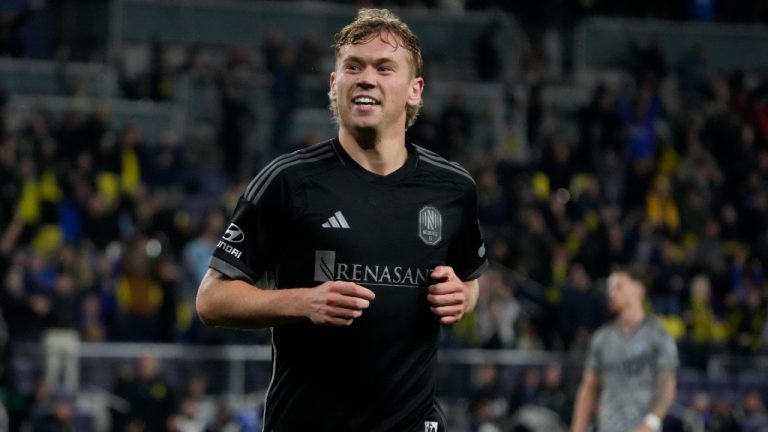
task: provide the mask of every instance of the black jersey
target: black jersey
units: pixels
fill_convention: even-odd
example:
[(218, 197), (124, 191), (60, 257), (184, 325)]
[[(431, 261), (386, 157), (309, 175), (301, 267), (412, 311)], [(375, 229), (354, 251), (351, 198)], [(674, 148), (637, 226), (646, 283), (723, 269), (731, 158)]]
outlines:
[(409, 158), (402, 168), (386, 176), (375, 175), (359, 166), (335, 139), (279, 157), (260, 172), (247, 187), (212, 258), (211, 267), (230, 277), (254, 283), (265, 273), (276, 289), (315, 286), (327, 280), (353, 281), (375, 292), (376, 297), (362, 315), (347, 327), (318, 326), (307, 320), (272, 328), (273, 350), (273, 375), (265, 402), (265, 432), (323, 431), (416, 432), (445, 430), (444, 421), (434, 400), (436, 364), (440, 326), (426, 299), (431, 270), (438, 265), (450, 265), (462, 280), (476, 279), (486, 266), (485, 250), (478, 225), (476, 187), (470, 175), (461, 167), (419, 147), (408, 144)]

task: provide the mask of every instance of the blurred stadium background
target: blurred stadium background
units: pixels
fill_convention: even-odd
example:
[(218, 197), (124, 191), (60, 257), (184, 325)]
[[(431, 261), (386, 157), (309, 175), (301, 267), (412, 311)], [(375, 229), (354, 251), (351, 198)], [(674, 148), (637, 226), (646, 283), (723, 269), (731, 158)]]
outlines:
[(652, 281), (647, 308), (660, 316), (678, 342), (682, 359), (676, 403), (664, 426), (667, 431), (766, 431), (768, 386), (768, 54), (768, 7), (762, 0), (614, 1), (373, 0), (327, 2), (219, 0), (2, 0), (0, 14), (0, 430), (155, 431), (260, 431), (260, 406), (271, 372), (268, 333), (205, 329), (193, 314), (194, 293), (230, 210), (249, 177), (275, 155), (333, 136), (335, 130), (326, 107), (332, 36), (362, 6), (392, 7), (423, 39), (427, 83), (425, 107), (409, 135), (413, 141), (463, 163), (478, 180), (482, 224), (493, 265), (481, 281), (481, 299), (477, 311), (444, 332), (438, 391), (454, 431), (557, 430), (568, 423), (589, 333), (605, 321), (604, 279), (613, 264), (642, 265)]

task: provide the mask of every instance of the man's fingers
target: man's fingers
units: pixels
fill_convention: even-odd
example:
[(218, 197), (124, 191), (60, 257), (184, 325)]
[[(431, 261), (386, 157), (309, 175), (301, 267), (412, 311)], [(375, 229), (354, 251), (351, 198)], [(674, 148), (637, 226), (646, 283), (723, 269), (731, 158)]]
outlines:
[(353, 323), (353, 319), (331, 318), (330, 318), (323, 324), (327, 325), (336, 326), (348, 326), (352, 324)]
[(342, 295), (339, 292), (338, 294), (329, 296), (329, 304), (336, 307), (349, 309), (354, 310), (359, 310), (368, 308), (370, 304), (369, 300), (357, 297)]
[(447, 280), (458, 279), (452, 267), (448, 266), (436, 266), (431, 273), (431, 277), (435, 279), (443, 279)]
[(432, 295), (442, 295), (460, 292), (463, 290), (463, 285), (455, 282), (444, 282), (428, 286), (428, 292)]
[(375, 294), (370, 290), (357, 284), (350, 282), (336, 282), (334, 286), (334, 290), (339, 293), (347, 296), (356, 297), (370, 301), (375, 298)]
[(446, 317), (441, 317), (438, 321), (442, 324), (451, 324), (455, 323), (459, 321), (461, 317), (459, 316), (448, 316)]
[(333, 318), (338, 318), (346, 320), (357, 318), (362, 315), (362, 311), (358, 310), (355, 310), (344, 308), (333, 307), (328, 309), (328, 315)]
[(456, 316), (460, 316), (463, 312), (463, 306), (451, 305), (453, 306), (434, 306), (430, 307), (430, 308), (434, 314), (440, 317)]
[(464, 297), (462, 293), (454, 293), (450, 294), (428, 294), (427, 297), (428, 300), (432, 305), (437, 306), (460, 305), (464, 302)]

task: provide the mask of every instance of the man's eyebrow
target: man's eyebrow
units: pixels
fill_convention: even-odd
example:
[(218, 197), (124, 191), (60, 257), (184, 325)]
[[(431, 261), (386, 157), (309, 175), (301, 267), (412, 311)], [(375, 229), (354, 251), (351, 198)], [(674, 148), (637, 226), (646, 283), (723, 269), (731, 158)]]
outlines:
[(375, 58), (371, 61), (365, 60), (364, 58), (357, 56), (348, 56), (350, 57), (343, 58), (342, 61), (345, 62), (372, 63), (377, 65), (387, 63), (396, 63), (396, 60), (390, 57)]

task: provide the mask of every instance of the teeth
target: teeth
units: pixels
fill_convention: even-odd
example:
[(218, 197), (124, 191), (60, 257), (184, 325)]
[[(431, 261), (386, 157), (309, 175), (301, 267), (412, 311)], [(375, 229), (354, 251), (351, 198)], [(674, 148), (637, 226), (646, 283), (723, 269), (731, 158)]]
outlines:
[(353, 102), (357, 104), (372, 105), (377, 105), (378, 103), (377, 101), (369, 97), (358, 97), (353, 100)]

